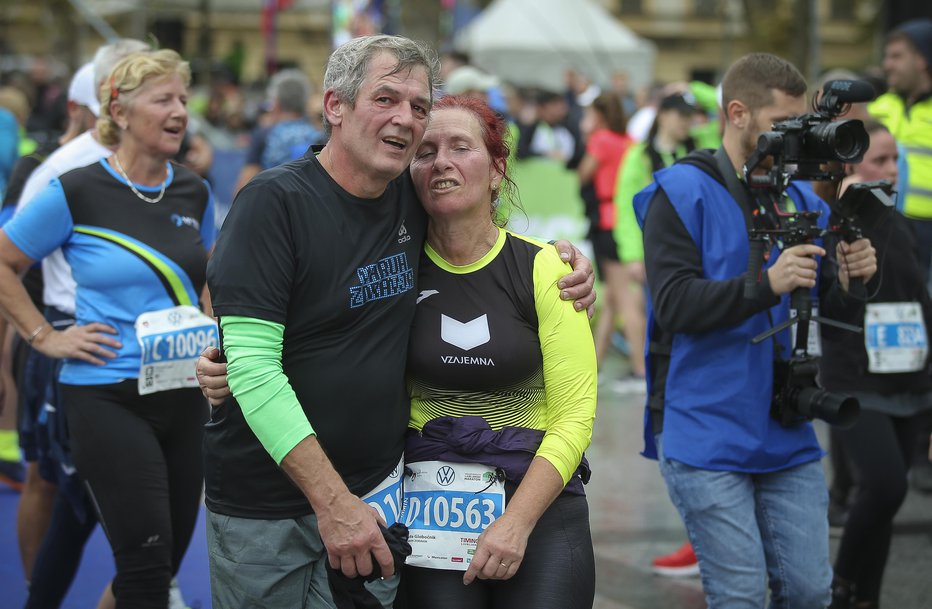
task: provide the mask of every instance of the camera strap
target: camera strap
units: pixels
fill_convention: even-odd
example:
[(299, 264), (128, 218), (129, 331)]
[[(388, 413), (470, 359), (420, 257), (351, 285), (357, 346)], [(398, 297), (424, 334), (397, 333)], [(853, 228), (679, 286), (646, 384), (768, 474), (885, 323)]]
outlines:
[[(748, 184), (739, 178), (724, 148), (720, 146), (713, 155), (726, 187), (742, 211), (748, 228), (760, 229), (765, 228), (773, 228), (777, 226), (775, 219), (771, 216), (769, 210), (765, 204), (755, 199)], [(781, 361), (781, 348), (777, 339), (773, 336), (774, 361)], [(766, 310), (770, 327), (775, 326), (771, 310)]]

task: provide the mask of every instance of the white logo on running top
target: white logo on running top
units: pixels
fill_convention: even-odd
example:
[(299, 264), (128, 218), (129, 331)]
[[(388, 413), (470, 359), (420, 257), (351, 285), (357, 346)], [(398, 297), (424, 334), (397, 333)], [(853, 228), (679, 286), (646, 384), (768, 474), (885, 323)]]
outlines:
[(441, 319), (441, 337), (443, 341), (467, 351), (490, 341), (490, 333), (486, 314), (468, 322), (461, 322), (442, 314)]
[(436, 290), (422, 290), (419, 295), (415, 303), (418, 304), (422, 301), (430, 297), (431, 296), (440, 293)]
[(403, 221), (398, 232), (398, 244), (402, 244), (410, 240), (411, 240), (411, 236), (407, 234), (407, 230)]

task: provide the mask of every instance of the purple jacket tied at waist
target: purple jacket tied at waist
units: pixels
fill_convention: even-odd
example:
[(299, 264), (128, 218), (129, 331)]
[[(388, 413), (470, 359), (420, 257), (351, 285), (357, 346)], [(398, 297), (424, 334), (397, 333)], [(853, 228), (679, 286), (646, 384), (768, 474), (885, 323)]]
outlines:
[[(515, 427), (505, 427), (498, 431), (493, 431), (482, 417), (466, 416), (462, 417), (440, 417), (427, 422), (421, 431), (409, 429), (406, 437), (405, 460), (410, 463), (425, 461), (445, 461), (457, 463), (478, 463), (497, 467), (504, 471), (507, 480), (520, 484), (528, 469), (544, 436), (544, 431)], [(583, 486), (589, 481), (592, 472), (584, 455), (579, 466), (562, 492), (574, 495), (586, 495)]]

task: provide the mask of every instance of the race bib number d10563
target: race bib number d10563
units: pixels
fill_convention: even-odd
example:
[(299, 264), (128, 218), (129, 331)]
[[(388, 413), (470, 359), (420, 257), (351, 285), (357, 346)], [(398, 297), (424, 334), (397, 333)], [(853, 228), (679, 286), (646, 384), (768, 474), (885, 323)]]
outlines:
[(408, 463), (409, 474), (405, 476), (402, 521), (409, 529), (409, 542), (413, 550), (405, 564), (422, 567), (453, 570), (466, 570), (474, 555), (479, 535), (496, 519), (504, 513), (505, 501), (503, 484), (499, 479), (494, 468), (478, 464), (465, 464), (436, 461)]
[(142, 354), (138, 385), (139, 394), (143, 395), (168, 390), (198, 386), (195, 374), (196, 359), (207, 346), (218, 346), (218, 331), (216, 322), (193, 306), (184, 305), (162, 310), (144, 313), (136, 319), (135, 328)]

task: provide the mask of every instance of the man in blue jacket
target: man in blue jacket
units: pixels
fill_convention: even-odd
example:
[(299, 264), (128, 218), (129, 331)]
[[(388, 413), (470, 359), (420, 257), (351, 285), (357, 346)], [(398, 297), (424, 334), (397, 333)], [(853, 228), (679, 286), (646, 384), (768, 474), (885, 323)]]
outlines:
[[(796, 288), (811, 289), (823, 316), (849, 318), (861, 305), (846, 294), (849, 277), (871, 278), (876, 269), (876, 256), (868, 240), (840, 244), (833, 253), (840, 264), (818, 264), (826, 252), (817, 240), (772, 251), (752, 294), (744, 294), (749, 254), (748, 229), (777, 223), (778, 212), (821, 211), (818, 223), (824, 229), (830, 211), (808, 186), (793, 182), (776, 208), (748, 189), (740, 174), (760, 135), (774, 123), (806, 112), (806, 83), (796, 67), (770, 54), (750, 54), (733, 63), (723, 80), (724, 136), (721, 150), (698, 152), (655, 175), (655, 183), (635, 197), (635, 209), (644, 232), (646, 270), (651, 299), (648, 324), (648, 399), (645, 421), (646, 456), (657, 458), (671, 497), (685, 523), (696, 553), (709, 608), (759, 608), (765, 605), (769, 577), (772, 607), (827, 607), (830, 601), (831, 572), (828, 553), (827, 492), (820, 462), (822, 452), (809, 422), (786, 426), (770, 416), (775, 360), (790, 358), (789, 330), (756, 345), (750, 339), (789, 318), (789, 293)], [(770, 169), (769, 157), (758, 171)]]

